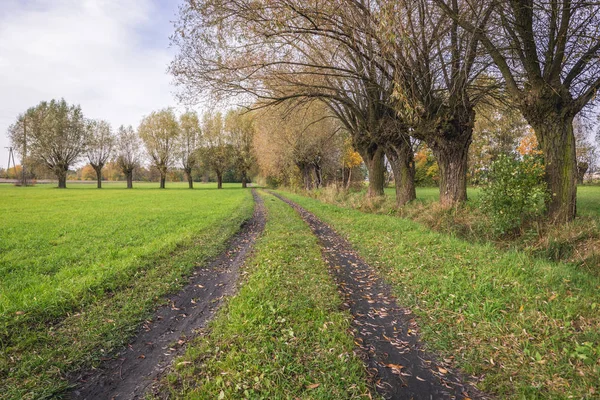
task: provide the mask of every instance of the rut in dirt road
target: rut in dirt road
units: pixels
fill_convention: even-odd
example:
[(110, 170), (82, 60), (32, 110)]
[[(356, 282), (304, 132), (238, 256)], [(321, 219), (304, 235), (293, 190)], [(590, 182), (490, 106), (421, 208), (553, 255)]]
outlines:
[(71, 380), (76, 387), (67, 396), (72, 399), (133, 399), (144, 398), (144, 394), (151, 389), (161, 375), (170, 365), (173, 359), (182, 352), (183, 346), (199, 329), (204, 328), (215, 313), (224, 297), (233, 294), (241, 267), (252, 248), (256, 239), (265, 227), (265, 215), (262, 200), (253, 189), (255, 205), (254, 215), (230, 241), (227, 250), (207, 265), (195, 271), (187, 285), (178, 293), (169, 297), (168, 304), (159, 308), (151, 320), (142, 325), (138, 334), (118, 355), (103, 364), (97, 369), (80, 373)]
[(379, 392), (387, 399), (483, 399), (488, 398), (458, 374), (451, 371), (448, 365), (431, 354), (424, 352), (418, 336), (416, 323), (410, 311), (399, 306), (391, 292), (391, 288), (377, 275), (376, 271), (362, 260), (352, 249), (350, 244), (312, 214), (293, 202), (274, 193), (279, 198), (296, 209), (317, 237), (322, 247), (323, 257), (329, 266), (344, 298), (344, 305), (348, 307), (354, 319), (353, 324), (355, 341)]

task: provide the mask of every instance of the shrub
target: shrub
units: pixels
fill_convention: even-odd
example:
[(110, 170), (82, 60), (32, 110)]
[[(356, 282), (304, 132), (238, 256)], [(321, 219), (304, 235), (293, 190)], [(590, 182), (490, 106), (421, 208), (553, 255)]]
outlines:
[(506, 155), (501, 155), (496, 161), (492, 163), (489, 171), (487, 184), (483, 188), (481, 200), (481, 206), (484, 213), (488, 214), (492, 222), (495, 231), (502, 234), (508, 234), (515, 233), (527, 223), (539, 218), (545, 211), (545, 201), (547, 197), (546, 187), (544, 183), (544, 167), (541, 158), (535, 155), (526, 155), (521, 159)]

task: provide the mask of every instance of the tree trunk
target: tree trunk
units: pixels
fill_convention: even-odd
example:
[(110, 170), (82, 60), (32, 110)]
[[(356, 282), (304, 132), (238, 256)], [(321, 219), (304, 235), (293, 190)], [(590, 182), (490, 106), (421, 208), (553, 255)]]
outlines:
[(217, 178), (217, 187), (218, 189), (222, 189), (222, 173), (219, 171), (216, 172)]
[(414, 155), (411, 143), (409, 137), (405, 137), (399, 139), (395, 145), (387, 146), (386, 154), (391, 166), (394, 176), (396, 199), (396, 206), (401, 207), (411, 201), (416, 200), (416, 192), (414, 179), (415, 173)]
[(186, 168), (184, 170), (188, 183), (189, 189), (193, 189), (193, 183), (192, 172), (191, 168)]
[(573, 131), (573, 116), (564, 116), (546, 115), (540, 122), (531, 124), (534, 129), (544, 156), (546, 179), (550, 197), (548, 204), (548, 216), (553, 223), (563, 223), (573, 220), (576, 215), (576, 198), (577, 188), (576, 184), (577, 170), (575, 138)]
[(103, 166), (92, 165), (92, 166), (96, 173), (97, 177), (97, 188), (100, 189), (102, 188), (102, 173), (101, 175), (102, 168)]
[(352, 168), (348, 168), (348, 174), (347, 178), (346, 189), (349, 189), (351, 184), (352, 174)]
[(577, 164), (577, 183), (579, 184), (583, 184), (584, 178), (587, 171), (590, 165), (586, 162), (580, 162), (578, 163)]
[(440, 175), (440, 203), (446, 207), (452, 207), (467, 200), (467, 179), (468, 157), (468, 151), (471, 140), (470, 134), (468, 140), (458, 141), (454, 140), (450, 141), (440, 137), (436, 138), (435, 143), (428, 143), (437, 161)]
[(435, 123), (435, 134), (423, 137), (436, 159), (439, 168), (440, 180), (439, 188), (441, 205), (445, 207), (452, 207), (467, 200), (467, 187), (468, 153), (472, 138), (475, 115), (473, 108), (464, 106), (448, 115), (442, 120)]
[(58, 188), (60, 189), (64, 189), (67, 187), (66, 184), (68, 168), (61, 167), (57, 167), (54, 171), (57, 177), (58, 181)]
[(242, 188), (247, 188), (247, 176), (245, 171), (243, 171), (242, 174)]
[(127, 171), (126, 173), (127, 187), (128, 189), (132, 189), (133, 187), (132, 183), (133, 179), (133, 171)]
[(315, 175), (315, 184), (317, 189), (321, 187), (322, 185), (322, 170), (321, 166), (317, 163), (313, 163), (313, 167)]
[(306, 162), (297, 162), (296, 165), (300, 171), (302, 177), (304, 189), (308, 191), (312, 189), (313, 185), (312, 174), (312, 166), (310, 163)]
[(362, 149), (360, 153), (367, 168), (369, 179), (368, 191), (367, 193), (368, 197), (376, 197), (384, 195), (385, 175), (384, 153), (382, 148), (373, 143), (366, 149)]
[(161, 171), (160, 182), (160, 188), (163, 189), (165, 188), (166, 177), (166, 173), (165, 173)]

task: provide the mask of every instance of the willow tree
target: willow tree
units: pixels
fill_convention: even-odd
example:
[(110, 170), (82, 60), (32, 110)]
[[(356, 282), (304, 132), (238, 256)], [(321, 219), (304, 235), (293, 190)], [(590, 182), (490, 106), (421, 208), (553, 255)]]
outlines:
[(440, 201), (442, 205), (452, 206), (467, 199), (468, 150), (471, 143), (475, 118), (475, 106), (498, 84), (492, 79), (482, 79), (480, 75), (488, 66), (485, 56), (481, 54), (479, 42), (476, 36), (459, 26), (430, 1), (424, 0), (410, 1), (406, 0), (381, 2), (382, 6), (375, 14), (382, 22), (378, 33), (385, 58), (394, 63), (395, 105), (398, 113), (413, 137), (426, 143), (433, 153), (439, 166), (440, 182)]
[(254, 147), (258, 157), (258, 165), (265, 176), (275, 176), (284, 180), (286, 184), (292, 185), (299, 181), (305, 190), (321, 187), (328, 178), (333, 178), (337, 172), (341, 161), (343, 148), (343, 138), (339, 134), (341, 130), (340, 124), (330, 113), (326, 106), (318, 101), (289, 109), (282, 105), (261, 110), (256, 116)]
[(573, 130), (573, 119), (595, 99), (600, 85), (600, 3), (583, 0), (526, 0), (466, 2), (435, 0), (439, 6), (465, 29), (473, 33), (483, 45), (493, 60), (514, 103), (534, 130), (544, 155), (547, 186), (551, 195), (548, 205), (549, 218), (558, 223), (572, 220), (576, 215), (576, 177), (577, 173), (576, 146)]
[(241, 177), (242, 183), (242, 187), (246, 189), (248, 181), (250, 170), (256, 164), (255, 154), (252, 147), (253, 139), (255, 131), (254, 122), (254, 116), (244, 112), (240, 109), (236, 110), (230, 110), (225, 117), (225, 129), (228, 133), (232, 144), (233, 150), (234, 164)]
[(86, 153), (90, 164), (96, 173), (97, 183), (97, 188), (102, 188), (102, 170), (112, 153), (115, 143), (115, 138), (112, 132), (110, 124), (106, 121), (102, 120), (92, 120), (87, 123), (88, 135), (88, 143)]
[[(394, 65), (381, 60), (377, 41), (372, 38), (378, 22), (365, 13), (361, 3), (341, 0), (319, 3), (291, 0), (272, 2), (258, 2), (223, 0), (213, 1), (193, 1), (189, 0), (181, 9), (173, 41), (180, 51), (170, 68), (177, 82), (185, 88), (185, 93), (194, 97), (207, 91), (218, 96), (243, 96), (261, 100), (253, 104), (275, 105), (285, 102), (309, 103), (317, 99), (325, 102), (342, 121), (366, 163), (370, 178), (369, 195), (383, 195), (384, 151), (393, 151), (393, 147), (382, 145), (382, 126), (391, 126), (378, 118), (386, 118), (390, 113), (380, 111), (394, 109), (388, 105), (390, 82), (394, 75), (390, 70)], [(396, 142), (403, 145), (410, 142), (405, 140)], [(407, 137), (400, 131), (397, 136)], [(361, 91), (352, 91), (357, 86)], [(390, 132), (384, 132), (390, 138)]]
[(44, 165), (56, 175), (59, 188), (66, 188), (66, 180), (69, 167), (78, 161), (86, 149), (88, 138), (88, 130), (80, 105), (69, 105), (63, 98), (61, 100), (44, 101), (29, 109), (22, 115), (18, 117), (17, 125), (22, 126), (26, 122), (26, 131), (22, 129), (9, 129), (10, 138), (15, 148), (22, 149), (26, 139), (27, 151), (31, 159)]
[(117, 149), (117, 163), (126, 178), (128, 190), (129, 189), (133, 188), (133, 171), (141, 165), (141, 145), (139, 137), (131, 125), (126, 127), (122, 125), (118, 128), (116, 151)]
[(233, 165), (233, 151), (230, 138), (227, 131), (225, 131), (223, 117), (221, 113), (215, 113), (207, 112), (203, 115), (201, 124), (202, 136), (202, 140), (198, 150), (198, 155), (206, 168), (211, 170), (215, 173), (217, 180), (217, 188), (222, 190), (223, 179), (223, 175), (227, 169)]
[(201, 134), (199, 119), (197, 113), (192, 111), (188, 111), (180, 116), (179, 122), (180, 126), (179, 147), (180, 158), (183, 169), (187, 179), (189, 188), (193, 189), (192, 169), (198, 164), (198, 158), (197, 151), (200, 144)]
[(166, 175), (169, 167), (171, 166), (176, 155), (177, 145), (180, 135), (180, 128), (176, 117), (172, 109), (169, 108), (153, 112), (148, 116), (144, 117), (138, 128), (138, 133), (143, 142), (154, 167), (160, 172), (160, 188), (165, 188)]

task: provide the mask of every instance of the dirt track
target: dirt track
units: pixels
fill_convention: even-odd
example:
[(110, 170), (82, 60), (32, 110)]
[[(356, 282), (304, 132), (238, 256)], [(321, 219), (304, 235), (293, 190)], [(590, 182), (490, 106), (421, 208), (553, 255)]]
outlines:
[(293, 207), (309, 225), (321, 244), (323, 257), (329, 266), (344, 299), (344, 304), (352, 314), (355, 342), (379, 393), (387, 399), (483, 399), (487, 398), (457, 372), (451, 370), (449, 365), (434, 355), (424, 351), (418, 333), (418, 328), (410, 310), (400, 307), (391, 293), (391, 288), (377, 275), (376, 271), (356, 254), (349, 243), (328, 226), (302, 207), (284, 197), (274, 194)]
[(248, 255), (256, 239), (265, 226), (265, 214), (261, 198), (253, 191), (256, 206), (254, 215), (231, 240), (228, 245), (228, 250), (220, 255), (208, 265), (195, 271), (187, 285), (180, 292), (168, 298), (168, 304), (159, 308), (152, 319), (142, 324), (138, 333), (129, 344), (110, 360), (105, 362), (97, 369), (80, 373), (72, 378), (74, 388), (67, 397), (74, 399), (134, 399), (143, 398), (145, 393), (150, 389), (176, 356), (180, 354), (185, 343), (196, 334), (198, 330), (204, 328), (222, 302), (223, 298), (234, 293), (240, 268)]

